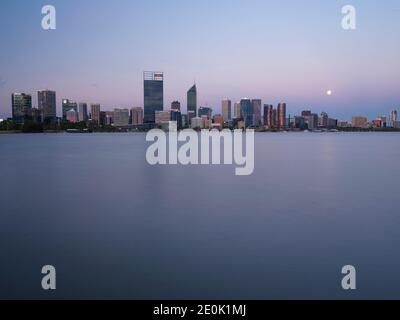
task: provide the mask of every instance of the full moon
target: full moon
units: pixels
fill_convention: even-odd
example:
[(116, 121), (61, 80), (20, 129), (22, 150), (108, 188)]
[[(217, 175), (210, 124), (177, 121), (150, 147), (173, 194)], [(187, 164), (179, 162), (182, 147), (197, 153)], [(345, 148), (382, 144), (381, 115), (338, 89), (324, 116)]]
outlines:
[(325, 93), (329, 96), (333, 95), (332, 94), (332, 91), (330, 90), (329, 90)]

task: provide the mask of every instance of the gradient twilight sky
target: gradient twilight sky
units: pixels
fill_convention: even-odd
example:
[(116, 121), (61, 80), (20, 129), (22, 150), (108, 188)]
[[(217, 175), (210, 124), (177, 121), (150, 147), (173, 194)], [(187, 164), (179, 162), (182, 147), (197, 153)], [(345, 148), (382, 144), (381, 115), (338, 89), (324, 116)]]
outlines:
[[(358, 113), (371, 117), (387, 113), (394, 108), (400, 109), (400, 0), (199, 0), (45, 0), (0, 0), (0, 117), (11, 116), (11, 92), (24, 92), (33, 94), (33, 104), (37, 105), (36, 90), (46, 88), (57, 91), (57, 106), (60, 114), (62, 97), (79, 102), (99, 102), (105, 110), (117, 107), (143, 106), (142, 71), (147, 70), (163, 71), (165, 75), (165, 107), (169, 107), (172, 100), (179, 99), (186, 110), (186, 92), (195, 80), (198, 86), (199, 104), (209, 106), (219, 113), (222, 98), (228, 97), (234, 102), (242, 97), (263, 98), (263, 103), (276, 104), (281, 101), (288, 102), (288, 113), (293, 114), (310, 107), (316, 112), (327, 111), (330, 115), (345, 120)], [(57, 8), (57, 31), (44, 31), (41, 27), (41, 7), (48, 3)], [(353, 4), (357, 10), (357, 31), (346, 31), (341, 28), (341, 7), (347, 4)], [(328, 89), (334, 92), (329, 98), (325, 93)]]

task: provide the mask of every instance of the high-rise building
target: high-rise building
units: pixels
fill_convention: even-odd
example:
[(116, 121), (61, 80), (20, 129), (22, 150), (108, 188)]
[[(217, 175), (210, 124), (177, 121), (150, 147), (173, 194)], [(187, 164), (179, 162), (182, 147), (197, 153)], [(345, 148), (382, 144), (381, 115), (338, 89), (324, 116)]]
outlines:
[(66, 114), (68, 114), (66, 113), (72, 109), (78, 112), (78, 106), (76, 102), (73, 102), (67, 99), (63, 99), (62, 102), (62, 118), (63, 120), (67, 120)]
[(241, 112), (245, 125), (246, 128), (253, 127), (255, 123), (255, 117), (254, 112), (253, 105), (250, 99), (244, 98), (245, 99), (241, 99), (240, 106), (241, 104)]
[(205, 116), (210, 120), (212, 118), (212, 114), (213, 110), (211, 108), (207, 107), (200, 107), (198, 111), (198, 116), (200, 117)]
[(143, 123), (144, 117), (143, 113), (143, 109), (140, 107), (136, 107), (131, 109), (131, 124), (134, 125), (142, 125)]
[(156, 111), (163, 111), (164, 107), (164, 74), (161, 72), (150, 72), (146, 71), (144, 74), (144, 123), (155, 123), (155, 115)]
[(236, 102), (234, 105), (234, 115), (235, 119), (239, 119), (242, 118), (241, 110), (241, 106), (240, 102)]
[(55, 123), (57, 120), (56, 96), (56, 91), (45, 90), (41, 90), (43, 91), (38, 91), (38, 107), (41, 112), (43, 117), (43, 121), (46, 123)]
[(227, 122), (231, 120), (232, 118), (232, 105), (231, 100), (227, 99), (226, 99), (222, 101), (222, 115), (224, 122)]
[(281, 129), (286, 129), (287, 125), (286, 114), (286, 105), (285, 103), (281, 103), (279, 104), (278, 105), (277, 111), (277, 115), (278, 127)]
[(368, 128), (368, 119), (366, 117), (360, 116), (356, 116), (352, 117), (352, 126), (355, 128)]
[(253, 99), (252, 102), (253, 109), (254, 115), (254, 126), (259, 127), (261, 124), (262, 103), (263, 102), (259, 99)]
[(264, 120), (263, 118), (264, 126), (265, 126), (270, 129), (272, 129), (275, 125), (275, 119), (273, 119), (273, 106), (268, 104), (264, 104)]
[(74, 109), (69, 109), (71, 110), (66, 111), (65, 120), (70, 122), (73, 123), (77, 123), (79, 120), (79, 116), (78, 112)]
[(195, 83), (189, 90), (187, 93), (187, 108), (188, 116), (190, 112), (192, 116), (194, 113), (194, 117), (197, 117), (197, 88)]
[(395, 122), (398, 121), (398, 114), (397, 110), (392, 110), (390, 114), (390, 120), (391, 122)]
[(318, 120), (318, 127), (325, 128), (329, 127), (328, 126), (328, 123), (329, 117), (327, 113), (326, 112), (322, 112), (320, 115), (320, 116)]
[(318, 128), (318, 115), (316, 114), (311, 113), (310, 115), (303, 116), (307, 125), (309, 130), (314, 130)]
[(31, 117), (32, 102), (32, 98), (31, 95), (23, 93), (13, 93), (12, 96), (12, 117), (14, 121), (19, 122), (23, 122), (29, 118)]
[(88, 113), (87, 104), (85, 103), (80, 103), (79, 106), (79, 121), (83, 122), (87, 122), (88, 120)]
[[(103, 119), (104, 118), (104, 120), (102, 120), (102, 124), (103, 122), (105, 126), (112, 126), (114, 121), (114, 111), (106, 111), (105, 113), (104, 111), (104, 116), (102, 114), (101, 118)], [(100, 113), (103, 114), (103, 112)]]
[(171, 121), (175, 121), (177, 125), (177, 129), (179, 130), (182, 129), (182, 115), (180, 111), (178, 110), (172, 110), (171, 113)]
[(171, 111), (167, 110), (169, 111), (156, 111), (155, 114), (155, 122), (157, 125), (161, 125), (169, 122), (170, 120), (171, 122)]
[(171, 110), (174, 110), (181, 111), (181, 103), (178, 101), (173, 101), (171, 104)]
[(129, 109), (114, 109), (113, 120), (113, 125), (116, 127), (121, 127), (128, 126), (130, 121), (130, 113)]
[(101, 108), (100, 104), (91, 104), (91, 119), (95, 124), (100, 125), (101, 123)]

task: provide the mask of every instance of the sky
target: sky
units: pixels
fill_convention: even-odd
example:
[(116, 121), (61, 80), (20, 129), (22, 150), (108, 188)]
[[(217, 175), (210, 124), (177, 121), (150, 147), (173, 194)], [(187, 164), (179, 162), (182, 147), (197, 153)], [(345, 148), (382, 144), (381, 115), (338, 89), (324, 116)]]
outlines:
[[(332, 116), (343, 120), (355, 115), (365, 115), (372, 118), (396, 108), (400, 110), (400, 1), (396, 0), (203, 0), (112, 0), (1, 0), (0, 6), (0, 119), (11, 116), (11, 92), (24, 92), (33, 94), (33, 106), (37, 105), (37, 90), (46, 88), (57, 91), (57, 111), (61, 114), (61, 101), (64, 97), (77, 102), (101, 103), (103, 110), (143, 106), (143, 70), (163, 71), (165, 76), (164, 91), (166, 109), (173, 100), (179, 100), (186, 111), (186, 93), (193, 83), (197, 84), (199, 105), (208, 106), (219, 112), (222, 99), (228, 98), (235, 102), (244, 97), (261, 99), (267, 104), (288, 103), (288, 113), (294, 115), (306, 108), (317, 112), (326, 111)], [(41, 26), (42, 7), (49, 4), (56, 7), (57, 30), (44, 31)], [(357, 13), (357, 29), (348, 31), (341, 27), (342, 7), (348, 4), (355, 6)], [(327, 90), (333, 90), (331, 97), (326, 94)]]

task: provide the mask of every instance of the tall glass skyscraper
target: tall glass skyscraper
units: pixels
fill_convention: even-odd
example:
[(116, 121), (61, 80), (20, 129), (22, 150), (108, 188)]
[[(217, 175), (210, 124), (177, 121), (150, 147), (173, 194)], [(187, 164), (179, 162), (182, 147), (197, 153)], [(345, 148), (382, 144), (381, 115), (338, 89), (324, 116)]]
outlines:
[(56, 92), (54, 91), (44, 90), (38, 92), (38, 107), (39, 109), (42, 113), (43, 117), (43, 121), (46, 123), (52, 123), (56, 122), (57, 118), (56, 105)]
[(32, 96), (24, 93), (13, 93), (12, 96), (12, 117), (14, 121), (19, 122), (23, 122), (29, 118), (30, 116), (30, 112), (32, 108)]
[(63, 99), (62, 102), (62, 116), (63, 120), (66, 120), (66, 116), (68, 111), (73, 110), (76, 112), (78, 112), (78, 106), (76, 102), (73, 102), (67, 99)]
[(144, 123), (155, 123), (155, 115), (156, 111), (163, 111), (164, 105), (164, 88), (163, 83), (164, 77), (163, 73), (159, 72), (144, 72)]
[(187, 110), (189, 115), (190, 111), (193, 116), (194, 114), (194, 117), (197, 117), (197, 88), (195, 84), (194, 84), (187, 93)]
[(255, 122), (255, 117), (253, 105), (251, 100), (246, 98), (245, 98), (240, 101), (241, 108), (241, 112), (243, 119), (245, 123), (245, 127), (248, 128), (254, 126)]

